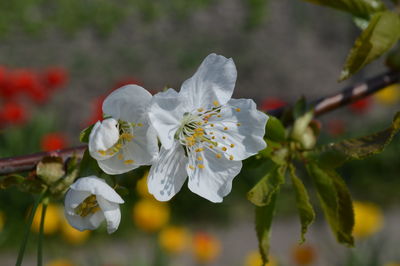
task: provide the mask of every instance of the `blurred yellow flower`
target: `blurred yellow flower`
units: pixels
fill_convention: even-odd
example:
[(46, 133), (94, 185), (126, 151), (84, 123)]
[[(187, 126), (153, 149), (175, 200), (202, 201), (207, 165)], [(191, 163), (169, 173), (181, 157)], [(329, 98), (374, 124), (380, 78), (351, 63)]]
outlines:
[(385, 263), (384, 266), (400, 266), (400, 263), (398, 262), (387, 262), (389, 263)]
[(133, 208), (132, 215), (133, 220), (137, 227), (144, 231), (149, 232), (154, 232), (159, 230), (167, 224), (169, 220), (170, 214), (170, 210), (168, 204), (166, 203), (159, 202), (155, 200), (146, 199), (142, 199), (135, 204)]
[(189, 240), (189, 235), (188, 231), (184, 228), (182, 227), (172, 226), (168, 226), (161, 231), (158, 238), (160, 246), (168, 253), (175, 254), (182, 253), (180, 252), (184, 251), (188, 244)]
[(364, 238), (370, 236), (375, 233), (381, 229), (383, 225), (383, 214), (380, 208), (376, 204), (367, 202), (358, 202), (353, 202), (355, 217), (355, 225), (353, 230), (353, 234), (355, 238)]
[(71, 261), (67, 259), (56, 259), (54, 260), (53, 260), (47, 263), (46, 266), (76, 266), (76, 264), (75, 264)]
[(219, 240), (213, 236), (209, 234), (205, 233), (198, 233), (194, 236), (193, 243), (193, 250), (195, 258), (198, 262), (203, 263), (213, 262), (220, 253), (221, 249), (221, 245)]
[(3, 212), (1, 210), (0, 212), (0, 232), (2, 232), (4, 227), (5, 221), (5, 216)]
[(304, 244), (302, 245), (297, 245), (293, 248), (292, 253), (292, 258), (295, 264), (298, 265), (309, 265), (316, 261), (316, 251), (314, 247), (308, 244)]
[[(61, 220), (62, 211), (60, 207), (61, 206), (59, 206), (55, 204), (49, 204), (47, 207), (44, 225), (44, 234), (53, 234), (59, 229)], [(33, 221), (32, 226), (32, 230), (37, 233), (39, 232), (41, 219), (42, 209), (42, 205), (39, 205), (36, 211)]]
[(79, 245), (83, 243), (87, 240), (90, 235), (90, 231), (88, 230), (82, 231), (82, 232), (74, 228), (69, 224), (65, 218), (63, 218), (61, 224), (61, 233), (64, 240), (68, 243), (74, 245)]
[(147, 178), (149, 173), (147, 170), (146, 172), (143, 176), (136, 184), (136, 190), (139, 195), (144, 198), (153, 199), (154, 199), (153, 195), (150, 194), (148, 190), (147, 183)]
[(380, 103), (386, 105), (391, 105), (399, 101), (400, 99), (400, 84), (393, 84), (389, 86), (388, 86), (375, 94), (375, 99)]
[(278, 265), (277, 261), (273, 256), (269, 255), (268, 257), (269, 261), (267, 264), (263, 265), (261, 256), (258, 250), (256, 251), (257, 250), (250, 252), (246, 257), (244, 265), (247, 266), (262, 266), (260, 265), (267, 266), (276, 266)]

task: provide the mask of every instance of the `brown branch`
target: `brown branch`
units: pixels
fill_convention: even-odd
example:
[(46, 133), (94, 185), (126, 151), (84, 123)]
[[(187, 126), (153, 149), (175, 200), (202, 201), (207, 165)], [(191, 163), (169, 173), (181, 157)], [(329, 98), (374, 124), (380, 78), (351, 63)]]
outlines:
[[(391, 71), (367, 80), (366, 82), (345, 88), (339, 93), (326, 97), (321, 98), (311, 103), (314, 108), (316, 116), (329, 112), (372, 94), (382, 89), (391, 84), (400, 82), (400, 72), (395, 72)], [(35, 153), (35, 154), (12, 157), (0, 159), (0, 175), (4, 175), (19, 172), (33, 170), (39, 161), (46, 156), (57, 156), (61, 157), (65, 160), (74, 155), (81, 158), (87, 146), (85, 144), (84, 146), (80, 146), (56, 151)], [(279, 108), (268, 112), (268, 114), (279, 117), (281, 116), (285, 108)]]

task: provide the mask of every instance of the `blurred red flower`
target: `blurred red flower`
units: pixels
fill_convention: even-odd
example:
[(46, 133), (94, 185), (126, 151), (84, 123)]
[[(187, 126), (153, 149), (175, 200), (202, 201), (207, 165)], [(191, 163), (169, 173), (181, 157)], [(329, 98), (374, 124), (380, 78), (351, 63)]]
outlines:
[(371, 97), (366, 97), (368, 98), (365, 98), (358, 100), (350, 105), (349, 106), (350, 110), (355, 113), (359, 114), (363, 114), (367, 112), (371, 106), (372, 102), (372, 101)]
[(0, 115), (1, 121), (2, 121), (9, 124), (21, 124), (25, 122), (27, 117), (26, 112), (24, 107), (18, 103), (14, 102), (6, 102), (0, 111)]
[(67, 145), (67, 140), (65, 136), (61, 133), (53, 132), (55, 133), (49, 133), (43, 136), (41, 140), (41, 149), (44, 151), (50, 151), (62, 149), (66, 147)]
[(330, 135), (334, 137), (340, 136), (341, 135), (345, 133), (345, 124), (343, 120), (337, 119), (332, 119), (327, 122), (327, 130)]
[(282, 107), (286, 105), (286, 102), (283, 101), (277, 98), (272, 98), (274, 97), (265, 99), (261, 102), (260, 109), (263, 111), (268, 111), (276, 109)]
[(67, 71), (65, 69), (58, 67), (52, 67), (45, 70), (43, 80), (44, 78), (44, 82), (47, 87), (47, 88), (52, 89), (58, 88), (63, 86), (67, 83), (68, 77)]

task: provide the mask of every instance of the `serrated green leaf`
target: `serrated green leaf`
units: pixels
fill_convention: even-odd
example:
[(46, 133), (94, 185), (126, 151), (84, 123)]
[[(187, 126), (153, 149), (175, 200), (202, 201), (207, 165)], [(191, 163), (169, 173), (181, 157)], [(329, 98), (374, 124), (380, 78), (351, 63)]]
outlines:
[(317, 152), (317, 159), (320, 165), (324, 168), (335, 168), (341, 166), (345, 162), (349, 160), (359, 159), (363, 159), (369, 156), (382, 152), (388, 144), (392, 141), (393, 137), (397, 134), (400, 129), (400, 112), (396, 114), (390, 127), (377, 133), (362, 137), (345, 140), (339, 142), (326, 145), (320, 148)]
[(260, 207), (268, 205), (270, 203), (272, 195), (276, 192), (285, 181), (286, 165), (280, 166), (275, 166), (248, 192), (247, 197), (249, 201), (255, 205)]
[(339, 175), (332, 170), (321, 169), (317, 164), (312, 162), (307, 165), (307, 170), (314, 182), (323, 211), (332, 231), (336, 237), (338, 242), (350, 246), (354, 246), (354, 240), (352, 235), (352, 231), (354, 224), (354, 213), (350, 194), (345, 184)]
[(346, 62), (339, 79), (344, 80), (348, 78), (355, 73), (390, 49), (400, 38), (400, 18), (398, 14), (390, 11), (383, 12), (380, 12), (373, 15), (368, 26), (357, 39), (346, 60)]
[(302, 181), (297, 177), (294, 166), (290, 164), (290, 174), (293, 187), (295, 191), (296, 199), (296, 203), (299, 213), (301, 225), (301, 243), (305, 242), (305, 235), (307, 232), (309, 225), (312, 224), (315, 219), (315, 213), (311, 204), (310, 203), (308, 194), (306, 189)]
[(270, 115), (266, 126), (266, 138), (275, 142), (281, 142), (285, 141), (286, 138), (285, 133), (285, 128), (281, 122), (280, 120), (275, 117), (271, 116)]
[(367, 18), (374, 13), (385, 10), (386, 8), (383, 2), (379, 0), (303, 0), (305, 1), (320, 5), (326, 6), (346, 12), (347, 12), (355, 16)]
[(92, 130), (94, 126), (94, 124), (84, 129), (80, 132), (80, 137), (79, 135), (80, 142), (87, 143), (89, 142), (89, 137)]
[(277, 197), (279, 191), (276, 191), (271, 197), (269, 204), (265, 206), (261, 207), (255, 207), (256, 230), (259, 246), (259, 250), (264, 264), (268, 262), (269, 247), (270, 247), (269, 243), (270, 239), (270, 231), (275, 210), (276, 201)]

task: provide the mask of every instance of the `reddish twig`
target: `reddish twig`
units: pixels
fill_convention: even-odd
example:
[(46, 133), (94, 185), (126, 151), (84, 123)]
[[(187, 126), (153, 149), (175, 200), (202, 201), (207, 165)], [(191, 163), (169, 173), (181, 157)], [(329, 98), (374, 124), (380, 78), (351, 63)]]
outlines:
[[(400, 72), (391, 71), (367, 80), (366, 82), (345, 88), (339, 93), (326, 97), (321, 98), (311, 104), (314, 108), (314, 112), (316, 116), (320, 115), (339, 108), (360, 99), (368, 96), (384, 88), (389, 85), (400, 82)], [(19, 172), (33, 170), (39, 161), (46, 156), (57, 156), (61, 157), (65, 160), (74, 155), (78, 157), (82, 157), (87, 145), (55, 151), (49, 152), (43, 152), (27, 155), (0, 159), (0, 175), (4, 175)], [(285, 108), (280, 108), (269, 111), (268, 114), (279, 117), (281, 116)]]

